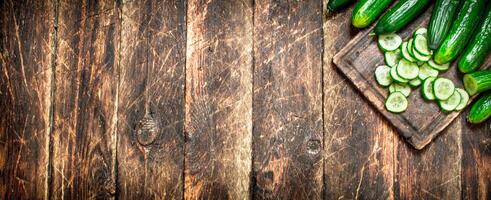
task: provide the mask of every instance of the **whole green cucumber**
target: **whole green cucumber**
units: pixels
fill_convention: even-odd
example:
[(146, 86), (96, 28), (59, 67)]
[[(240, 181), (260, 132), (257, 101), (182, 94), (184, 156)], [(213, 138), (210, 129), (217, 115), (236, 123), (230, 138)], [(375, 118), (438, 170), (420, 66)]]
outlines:
[(356, 1), (354, 0), (329, 0), (328, 5), (327, 3), (327, 8), (332, 11), (336, 11), (348, 5), (352, 2)]
[(374, 31), (377, 35), (397, 32), (409, 23), (416, 17), (420, 15), (431, 1), (432, 0), (399, 0), (397, 4), (386, 13), (379, 21), (374, 29)]
[(479, 98), (473, 105), (471, 108), (467, 117), (468, 122), (475, 124), (483, 122), (489, 118), (491, 117), (491, 92), (487, 92), (480, 97)]
[(473, 71), (479, 68), (484, 62), (489, 52), (491, 44), (491, 5), (489, 10), (488, 8), (487, 14), (485, 19), (481, 25), (477, 33), (473, 38), (461, 57), (458, 62), (458, 67), (460, 71), (464, 73), (468, 73)]
[(428, 26), (428, 45), (430, 49), (434, 50), (438, 48), (438, 47), (444, 39), (450, 28), (453, 22), (453, 20), (458, 10), (457, 9), (460, 3), (460, 0), (437, 0), (433, 8), (431, 17)]
[(480, 19), (483, 12), (486, 6), (485, 4), (487, 0), (464, 0), (463, 4), (448, 34), (445, 39), (442, 43), (437, 49), (434, 55), (434, 61), (439, 64), (443, 64), (448, 63), (454, 60), (460, 54), (467, 44), (473, 33), (477, 23), (481, 21)]
[(352, 23), (354, 27), (359, 28), (364, 28), (370, 25), (381, 15), (383, 11), (385, 11), (392, 1), (393, 0), (360, 0), (355, 6), (352, 13)]
[(463, 80), (465, 89), (471, 96), (484, 91), (489, 90), (491, 89), (491, 70), (481, 70), (483, 71), (478, 71), (464, 75)]

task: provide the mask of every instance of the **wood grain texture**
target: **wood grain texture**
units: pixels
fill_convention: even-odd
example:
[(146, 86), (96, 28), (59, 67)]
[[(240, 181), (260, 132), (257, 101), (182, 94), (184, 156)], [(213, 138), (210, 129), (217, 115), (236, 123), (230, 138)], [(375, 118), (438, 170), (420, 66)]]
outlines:
[(144, 1), (126, 1), (122, 2), (120, 81), (118, 87), (118, 144), (117, 155), (118, 169), (117, 186), (118, 198), (125, 199), (179, 199), (183, 197), (183, 135), (185, 67), (185, 2), (180, 0), (146, 0)]
[(313, 0), (299, 1), (294, 0), (282, 1), (265, 0), (255, 2), (254, 15), (254, 60), (253, 135), (253, 197), (259, 199), (322, 199), (322, 142), (323, 138), (322, 121), (322, 94), (322, 2)]
[(252, 45), (253, 38), (252, 29), (252, 1), (248, 0), (242, 1), (216, 0), (207, 1), (191, 0), (188, 3), (186, 87), (186, 113), (185, 188), (185, 194), (184, 199), (248, 199), (251, 167), (252, 111)]
[(325, 199), (393, 199), (393, 180), (394, 174), (393, 169), (394, 157), (393, 153), (394, 147), (395, 132), (386, 121), (363, 97), (336, 68), (332, 60), (333, 56), (349, 42), (358, 31), (351, 27), (351, 8), (339, 13), (330, 13), (326, 10), (327, 14), (324, 25), (324, 96), (324, 127), (325, 131), (324, 142), (324, 177)]
[(491, 199), (491, 139), (490, 135), (491, 131), (491, 120), (478, 125), (471, 125), (464, 120), (467, 113), (461, 117), (461, 122), (464, 126), (462, 128), (462, 147), (463, 151), (462, 160), (462, 199)]
[(57, 57), (57, 63), (55, 73), (55, 87), (53, 143), (52, 188), (51, 199), (112, 199), (116, 192), (115, 181), (116, 135), (116, 115), (118, 72), (119, 39), (120, 23), (119, 9), (117, 1), (109, 0), (98, 1), (92, 0), (81, 1), (75, 0), (60, 0), (58, 8)]
[(422, 150), (418, 151), (413, 149), (401, 139), (397, 140), (395, 154), (396, 158), (395, 165), (395, 186), (394, 191), (396, 199), (461, 199), (461, 164), (462, 154), (461, 131), (462, 123), (458, 120), (456, 120), (430, 144)]
[(0, 187), (0, 199), (40, 199), (47, 198), (48, 191), (49, 135), (51, 131), (52, 116), (51, 112), (53, 68), (53, 53), (52, 48), (54, 39), (53, 35), (54, 7), (53, 1), (23, 1), (7, 0), (0, 2), (1, 17), (0, 22), (0, 61), (1, 65), (0, 116), (0, 172), (1, 176)]

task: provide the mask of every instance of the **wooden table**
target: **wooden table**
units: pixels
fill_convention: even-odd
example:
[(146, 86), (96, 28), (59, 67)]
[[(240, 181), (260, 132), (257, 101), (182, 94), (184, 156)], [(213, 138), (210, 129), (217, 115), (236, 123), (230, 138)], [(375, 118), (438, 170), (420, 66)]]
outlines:
[(393, 127), (382, 118), (333, 66), (332, 57), (358, 32), (350, 26), (350, 9), (336, 14), (327, 14), (321, 0), (240, 0), (153, 0), (96, 1), (92, 0), (58, 0), (26, 1), (6, 0), (1, 2), (0, 139), (0, 199), (86, 199), (90, 198), (149, 199), (418, 199), (491, 199), (491, 122), (471, 127), (462, 115), (428, 147), (421, 151), (416, 151), (399, 138)]

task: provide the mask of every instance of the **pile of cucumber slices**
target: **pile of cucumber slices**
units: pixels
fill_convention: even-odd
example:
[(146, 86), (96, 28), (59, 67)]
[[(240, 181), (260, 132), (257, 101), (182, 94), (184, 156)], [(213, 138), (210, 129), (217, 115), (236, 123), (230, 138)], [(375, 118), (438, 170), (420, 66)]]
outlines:
[(378, 43), (379, 47), (384, 53), (384, 60), (386, 65), (381, 65), (376, 68), (375, 73), (376, 82), (384, 87), (388, 87), (389, 95), (386, 100), (385, 105), (387, 110), (394, 113), (400, 113), (406, 111), (408, 106), (407, 98), (410, 95), (412, 88), (416, 88), (421, 85), (421, 92), (423, 97), (427, 100), (436, 100), (441, 110), (446, 112), (459, 111), (465, 108), (469, 101), (469, 95), (464, 89), (456, 88), (453, 82), (446, 78), (438, 77), (439, 73), (449, 69), (449, 63), (441, 65), (436, 63), (432, 60), (433, 51), (428, 48), (427, 35), (427, 28), (418, 28), (408, 41), (403, 41), (401, 37), (395, 34), (378, 35)]

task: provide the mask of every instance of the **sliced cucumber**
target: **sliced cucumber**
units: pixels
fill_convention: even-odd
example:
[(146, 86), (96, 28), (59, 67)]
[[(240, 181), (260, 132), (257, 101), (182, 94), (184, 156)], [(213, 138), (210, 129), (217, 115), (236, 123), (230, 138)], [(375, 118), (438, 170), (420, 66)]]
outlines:
[(384, 53), (384, 60), (386, 64), (390, 67), (395, 67), (401, 58), (400, 51), (398, 48), (397, 50), (393, 51), (389, 51)]
[(378, 66), (375, 71), (375, 77), (377, 82), (382, 86), (388, 86), (392, 83), (392, 79), (389, 73), (391, 68), (385, 65), (380, 65), (382, 66)]
[(397, 92), (401, 92), (404, 96), (408, 97), (410, 95), (411, 91), (411, 89), (409, 85), (405, 84), (394, 84), (394, 91)]
[(426, 37), (427, 31), (427, 29), (423, 27), (422, 28), (418, 28), (414, 33), (414, 36), (418, 35), (422, 35)]
[(469, 96), (467, 92), (463, 89), (459, 88), (455, 88), (456, 92), (458, 92), (459, 93), (461, 97), (460, 101), (458, 105), (455, 109), (457, 111), (463, 110), (467, 105), (469, 101)]
[(378, 41), (379, 47), (385, 51), (393, 51), (399, 48), (402, 42), (402, 41), (401, 37), (396, 34), (387, 34), (383, 35), (379, 35), (378, 37)]
[(423, 97), (427, 100), (434, 100), (435, 98), (433, 91), (433, 83), (436, 78), (434, 77), (428, 77), (423, 83), (422, 89), (422, 93)]
[(413, 38), (410, 39), (406, 42), (408, 42), (407, 47), (408, 52), (410, 56), (414, 59), (416, 58), (414, 58), (413, 47), (414, 49), (413, 44)]
[(400, 77), (397, 72), (397, 66), (393, 67), (392, 67), (390, 71), (390, 75), (393, 80), (399, 83), (406, 83), (410, 80)]
[(417, 87), (422, 84), (422, 83), (421, 79), (417, 78), (416, 78), (414, 79), (413, 79), (408, 82), (410, 86)]
[(427, 64), (425, 64), (419, 68), (419, 73), (418, 78), (421, 78), (419, 79), (424, 80), (429, 77), (437, 77), (439, 73), (439, 71), (432, 68)]
[(408, 42), (403, 42), (405, 43), (402, 43), (400, 50), (401, 48), (401, 54), (403, 58), (411, 62), (415, 62), (415, 59), (413, 58), (412, 57), (409, 53), (407, 48)]
[(455, 87), (452, 81), (446, 78), (438, 78), (434, 81), (433, 86), (433, 92), (435, 96), (436, 99), (441, 100), (446, 100), (454, 93)]
[(416, 62), (418, 66), (421, 66), (425, 64), (427, 62), (420, 61), (418, 61)]
[(419, 67), (414, 63), (403, 59), (402, 61), (401, 59), (396, 67), (398, 75), (403, 78), (409, 80), (413, 79), (417, 77), (419, 73)]
[(391, 112), (396, 113), (400, 113), (405, 111), (406, 109), (407, 111), (408, 103), (408, 102), (405, 96), (400, 92), (395, 92), (391, 94), (390, 94), (387, 99), (385, 103), (386, 109)]
[(389, 87), (389, 93), (392, 93), (396, 91), (395, 86), (397, 83), (392, 83)]
[(448, 64), (450, 63), (443, 64), (441, 65), (434, 62), (434, 60), (430, 59), (432, 60), (430, 60), (427, 62), (429, 66), (437, 70), (442, 71), (448, 70), (450, 65)]
[(414, 38), (413, 45), (414, 50), (415, 50), (420, 54), (424, 56), (428, 56), (430, 55), (430, 51), (428, 47), (428, 45), (427, 38), (421, 34), (417, 34)]
[(453, 94), (446, 100), (442, 100), (438, 101), (438, 103), (441, 109), (447, 112), (450, 112), (456, 109), (459, 104), (461, 100), (461, 96), (460, 93), (455, 90), (454, 90)]
[(420, 62), (425, 62), (431, 59), (431, 55), (426, 55), (428, 56), (423, 55), (413, 48), (412, 50), (412, 54), (414, 59)]

